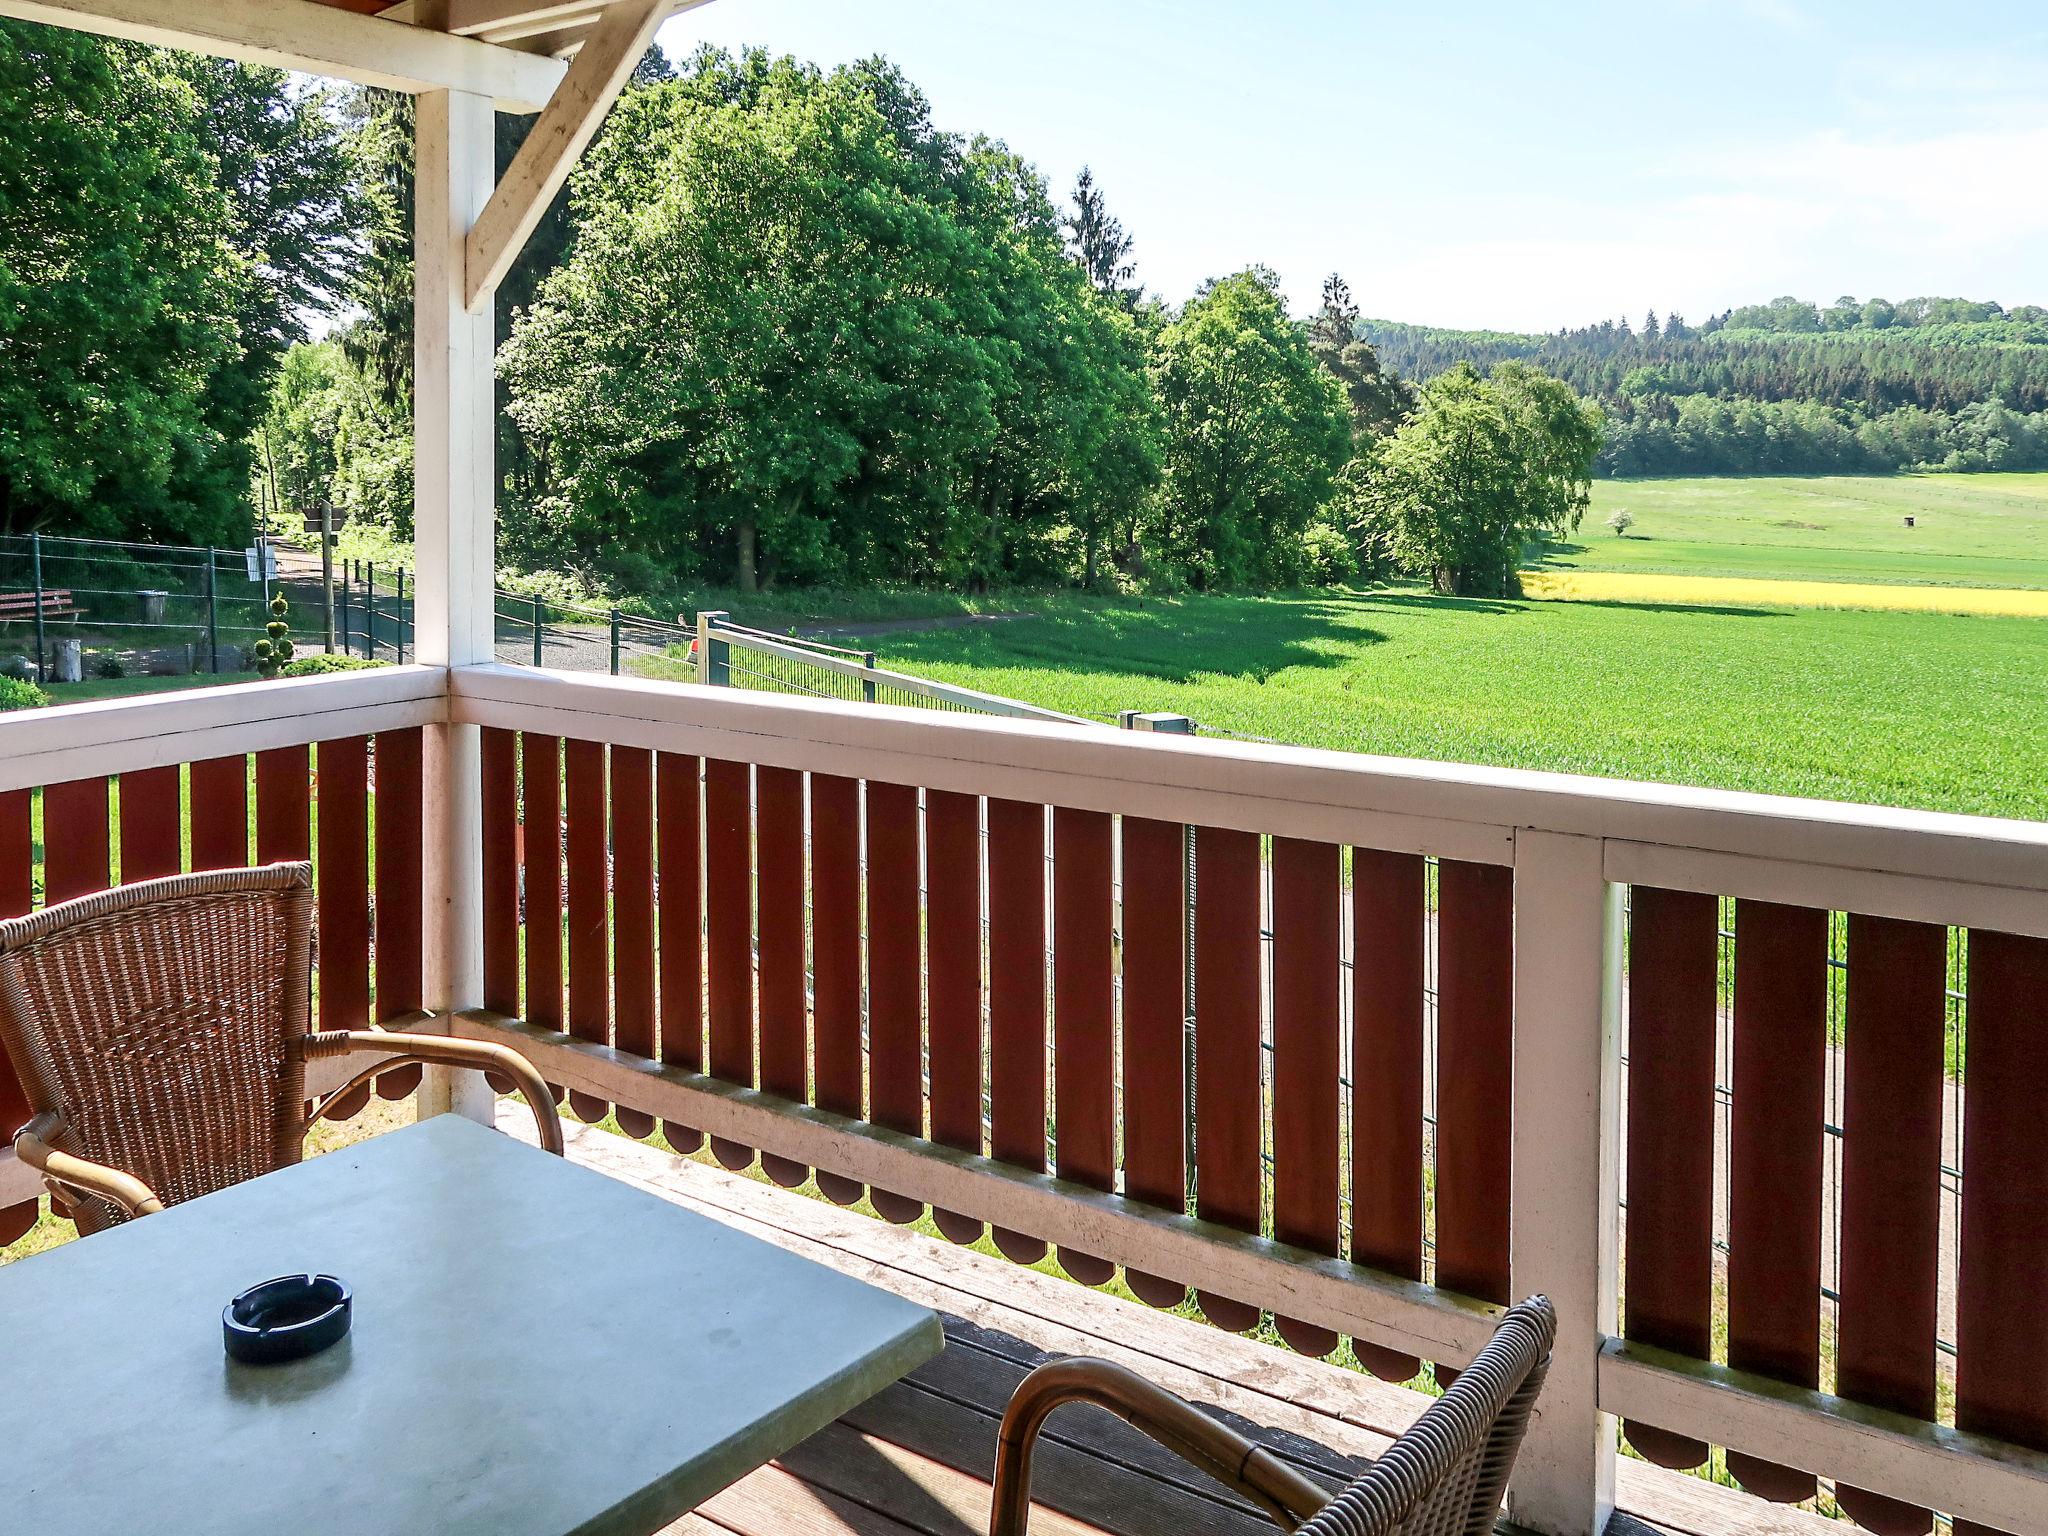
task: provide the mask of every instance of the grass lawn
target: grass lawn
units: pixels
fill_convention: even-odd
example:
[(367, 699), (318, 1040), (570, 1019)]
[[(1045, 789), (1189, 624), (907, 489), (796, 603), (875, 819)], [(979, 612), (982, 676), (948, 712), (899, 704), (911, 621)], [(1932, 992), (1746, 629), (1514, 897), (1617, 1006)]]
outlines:
[[(1634, 572), (2048, 589), (2048, 474), (1989, 473), (1858, 477), (1744, 477), (1597, 481), (1580, 534), (1537, 563), (1539, 569)], [(1605, 521), (1620, 507), (1636, 518), (1627, 538), (1615, 538)]]
[(135, 676), (113, 679), (90, 679), (76, 683), (51, 683), (43, 686), (54, 705), (88, 702), (136, 695), (225, 686), (256, 681), (254, 673), (196, 674), (174, 676)]
[(1312, 746), (1986, 814), (2048, 819), (2048, 621), (1817, 609), (1458, 600), (1399, 590), (1248, 598), (1208, 597), (1105, 604), (1068, 597), (1030, 596), (1037, 617), (1014, 622), (874, 637), (884, 664), (1077, 713), (1107, 716), (1124, 707), (1185, 713), (1204, 725)]

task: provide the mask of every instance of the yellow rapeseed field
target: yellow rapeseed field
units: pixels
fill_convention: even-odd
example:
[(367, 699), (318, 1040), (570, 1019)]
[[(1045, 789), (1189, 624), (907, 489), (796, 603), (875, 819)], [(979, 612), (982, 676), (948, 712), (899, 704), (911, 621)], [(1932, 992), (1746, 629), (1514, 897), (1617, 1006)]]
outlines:
[(1550, 600), (1691, 605), (1754, 605), (1953, 613), (1970, 615), (2048, 618), (2048, 590), (2002, 589), (1608, 572), (1551, 572), (1524, 572), (1521, 583), (1527, 597)]

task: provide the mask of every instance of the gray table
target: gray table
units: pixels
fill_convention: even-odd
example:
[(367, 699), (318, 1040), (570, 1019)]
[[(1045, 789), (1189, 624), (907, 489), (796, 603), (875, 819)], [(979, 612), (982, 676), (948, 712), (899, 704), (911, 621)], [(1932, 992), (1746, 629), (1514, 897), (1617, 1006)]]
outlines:
[[(651, 1532), (790, 1447), (941, 1350), (944, 1335), (932, 1312), (454, 1116), (442, 1116), (0, 1269), (0, 1526), (45, 1536), (55, 1533), (489, 1533), (500, 1536)], [(335, 1272), (355, 1288), (353, 1334), (327, 1354), (286, 1366), (248, 1367), (225, 1358), (218, 1315), (233, 1292), (276, 1274)]]

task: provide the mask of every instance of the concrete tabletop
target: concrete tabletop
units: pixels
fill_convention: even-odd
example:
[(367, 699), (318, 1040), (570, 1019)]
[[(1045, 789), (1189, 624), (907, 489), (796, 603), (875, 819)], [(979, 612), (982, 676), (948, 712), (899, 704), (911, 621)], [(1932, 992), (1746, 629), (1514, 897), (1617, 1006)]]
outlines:
[[(497, 1536), (645, 1536), (789, 1448), (941, 1350), (942, 1327), (930, 1311), (452, 1115), (440, 1117), (0, 1268), (0, 1524), (34, 1533), (475, 1533)], [(354, 1288), (353, 1332), (329, 1352), (294, 1364), (246, 1367), (224, 1356), (220, 1312), (234, 1293), (275, 1275), (333, 1272)]]

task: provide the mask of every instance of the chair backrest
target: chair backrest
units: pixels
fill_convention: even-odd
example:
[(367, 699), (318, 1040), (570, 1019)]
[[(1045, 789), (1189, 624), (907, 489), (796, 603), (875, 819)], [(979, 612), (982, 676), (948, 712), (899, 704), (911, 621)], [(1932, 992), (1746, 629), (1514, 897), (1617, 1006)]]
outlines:
[(1509, 1309), (1488, 1344), (1436, 1402), (1359, 1478), (1298, 1529), (1297, 1536), (1487, 1536), (1493, 1529), (1507, 1482), (1547, 1369), (1555, 1331), (1555, 1313), (1547, 1298), (1536, 1296)]
[[(304, 1124), (304, 1062), (297, 1043), (308, 1031), (313, 902), (311, 865), (293, 863), (177, 876), (127, 885), (0, 923), (0, 1051), (13, 1060), (34, 1114), (58, 1117), (50, 1142), (59, 1150), (134, 1173), (169, 1206), (299, 1161)], [(123, 1218), (113, 1206), (92, 1199), (75, 1210), (82, 1231), (96, 1231)]]

